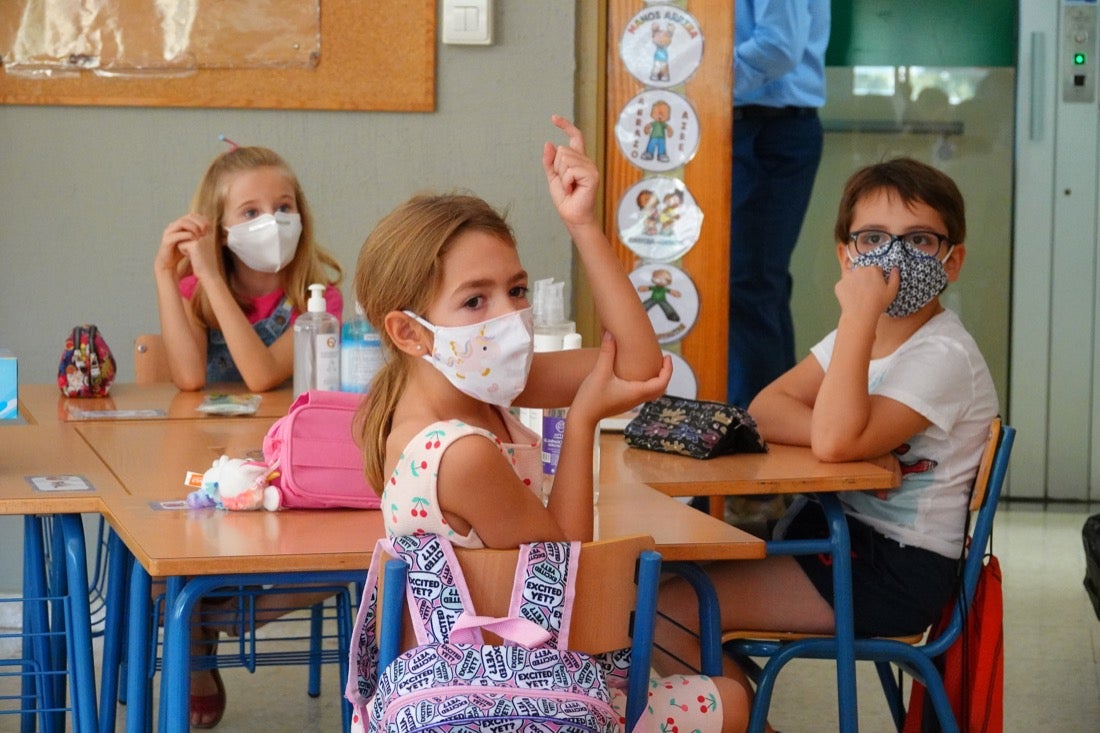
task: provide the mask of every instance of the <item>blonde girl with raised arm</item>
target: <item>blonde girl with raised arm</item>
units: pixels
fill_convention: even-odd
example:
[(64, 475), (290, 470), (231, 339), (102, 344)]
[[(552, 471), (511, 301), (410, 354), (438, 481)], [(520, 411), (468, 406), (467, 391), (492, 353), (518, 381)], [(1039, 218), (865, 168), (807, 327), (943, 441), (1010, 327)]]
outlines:
[[(434, 532), (463, 547), (513, 548), (530, 541), (590, 541), (593, 536), (593, 434), (599, 420), (662, 394), (671, 375), (671, 362), (662, 356), (651, 325), (595, 214), (598, 174), (595, 164), (585, 155), (582, 134), (572, 123), (556, 116), (551, 119), (569, 138), (568, 145), (545, 144), (541, 157), (551, 196), (593, 286), (596, 309), (605, 331), (600, 348), (533, 354), (531, 309), (527, 297), (528, 275), (521, 265), (512, 232), (501, 216), (480, 198), (464, 195), (422, 195), (405, 202), (379, 222), (360, 251), (355, 280), (357, 299), (386, 344), (390, 359), (373, 381), (364, 424), (364, 454), (369, 482), (381, 489), (384, 521), (389, 536)], [(554, 487), (545, 507), (538, 495), (541, 472), (538, 438), (509, 414), (509, 406), (570, 407)], [(721, 730), (722, 716), (739, 708), (720, 701), (719, 680), (677, 676), (674, 694), (682, 696), (699, 684), (693, 713), (713, 722), (709, 730)], [(650, 712), (665, 721), (672, 712), (663, 708)]]

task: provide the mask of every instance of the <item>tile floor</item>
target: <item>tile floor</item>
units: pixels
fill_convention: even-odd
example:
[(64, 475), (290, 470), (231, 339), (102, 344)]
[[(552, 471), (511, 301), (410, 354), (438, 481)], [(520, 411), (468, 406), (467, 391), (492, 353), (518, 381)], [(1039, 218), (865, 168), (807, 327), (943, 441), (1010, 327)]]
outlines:
[[(1084, 561), (1080, 529), (1089, 511), (1082, 508), (1045, 510), (1008, 504), (1000, 509), (994, 532), (994, 550), (1001, 560), (1004, 578), (1006, 645), (1006, 729), (1009, 733), (1041, 731), (1097, 731), (1100, 726), (1100, 624), (1083, 589)], [(260, 669), (255, 675), (236, 668), (224, 672), (230, 700), (224, 719), (216, 730), (225, 733), (264, 731), (268, 733), (331, 733), (341, 730), (335, 668), (325, 667), (322, 696), (313, 700), (306, 695), (305, 667)], [(836, 730), (834, 677), (826, 662), (799, 661), (791, 663), (779, 678), (770, 720), (785, 733)], [(892, 730), (872, 667), (860, 665), (860, 730), (875, 733)], [(15, 717), (0, 716), (0, 731), (17, 730)], [(125, 707), (119, 707), (120, 731), (124, 730)]]
[[(1082, 585), (1085, 570), (1080, 528), (1090, 512), (1082, 508), (1045, 510), (1006, 503), (999, 508), (993, 535), (993, 551), (1000, 558), (1004, 580), (1005, 668), (1005, 732), (1014, 733), (1045, 731), (1100, 731), (1100, 625)], [(837, 730), (834, 672), (823, 662), (805, 660), (790, 663), (779, 677), (770, 720), (783, 733)], [(859, 664), (860, 730), (875, 733), (893, 730), (872, 664)]]

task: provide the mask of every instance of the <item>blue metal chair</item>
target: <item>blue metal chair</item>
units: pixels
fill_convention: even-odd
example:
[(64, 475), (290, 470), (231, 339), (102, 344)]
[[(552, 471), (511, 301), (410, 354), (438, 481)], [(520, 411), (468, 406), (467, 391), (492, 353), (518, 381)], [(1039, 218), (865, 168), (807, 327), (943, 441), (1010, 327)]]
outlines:
[[(855, 638), (852, 647), (855, 659), (874, 662), (895, 724), (901, 732), (905, 715), (900, 673), (904, 672), (925, 685), (942, 730), (948, 733), (959, 730), (940, 675), (933, 662), (958, 638), (973, 599), (1007, 469), (1016, 430), (1002, 425), (999, 418), (991, 424), (990, 437), (976, 476), (970, 507), (976, 516), (960, 580), (960, 587), (950, 624), (937, 637), (925, 639), (924, 634), (903, 638)], [(842, 652), (838, 639), (832, 636), (736, 630), (723, 633), (723, 649), (738, 660), (757, 684), (749, 726), (749, 731), (763, 731), (775, 682), (781, 667), (794, 658), (837, 659)], [(856, 702), (853, 687), (849, 695), (840, 690), (838, 702), (842, 711), (855, 720)], [(768, 554), (787, 552), (783, 542), (769, 543)], [(837, 587), (837, 595), (851, 597), (850, 574), (847, 587)], [(768, 658), (762, 669), (750, 657)], [(892, 665), (899, 667), (899, 676), (895, 678)]]
[[(22, 652), (19, 658), (0, 661), (0, 678), (19, 678), (20, 694), (0, 696), (0, 715), (19, 714), (23, 733), (29, 733), (39, 727), (47, 733), (66, 730), (66, 716), (71, 714), (71, 728), (79, 733), (95, 731), (97, 721), (94, 674), (88, 604), (85, 594), (69, 591), (87, 587), (87, 572), (83, 530), (79, 515), (24, 515), (23, 591), (21, 596), (3, 602), (20, 605), (22, 612), (22, 630), (0, 636), (10, 641), (20, 640)], [(67, 701), (67, 685), (72, 702)]]
[[(595, 654), (631, 647), (631, 661), (628, 676), (626, 730), (633, 730), (646, 705), (661, 562), (651, 538), (639, 536), (585, 543), (579, 556), (569, 649)], [(472, 550), (455, 548), (474, 606), (479, 613), (492, 616), (507, 615), (519, 550)], [(391, 558), (385, 564), (379, 590), (379, 670), (385, 669), (401, 652), (415, 643), (403, 627), (407, 611), (404, 589), (408, 566), (401, 559)], [(386, 588), (401, 589), (395, 593), (387, 593)]]

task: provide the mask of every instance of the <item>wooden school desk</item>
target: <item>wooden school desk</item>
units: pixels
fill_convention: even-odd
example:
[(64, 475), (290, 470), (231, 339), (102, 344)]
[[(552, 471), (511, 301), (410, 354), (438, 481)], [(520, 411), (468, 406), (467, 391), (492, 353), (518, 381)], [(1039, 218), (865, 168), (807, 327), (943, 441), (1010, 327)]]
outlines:
[(822, 540), (771, 540), (766, 545), (768, 554), (805, 554), (823, 552), (831, 554), (834, 586), (835, 635), (838, 643), (837, 678), (841, 730), (849, 733), (857, 730), (857, 711), (842, 703), (846, 700), (856, 700), (853, 611), (851, 593), (851, 569), (850, 544), (847, 523), (837, 496), (838, 492), (895, 488), (899, 481), (891, 471), (866, 461), (824, 463), (815, 458), (808, 447), (771, 444), (767, 453), (731, 455), (702, 460), (658, 452), (629, 448), (620, 433), (604, 433), (601, 437), (601, 481), (633, 481), (643, 483), (671, 496), (716, 496), (805, 493), (813, 495), (822, 504), (830, 529), (829, 538)]
[[(275, 513), (160, 509), (157, 502), (183, 499), (189, 490), (182, 484), (186, 470), (202, 471), (223, 452), (235, 458), (256, 454), (268, 427), (265, 421), (225, 418), (214, 420), (141, 420), (78, 422), (71, 425), (119, 479), (124, 491), (104, 499), (104, 513), (136, 560), (130, 585), (130, 648), (128, 680), (127, 729), (140, 729), (145, 715), (143, 706), (148, 659), (141, 652), (148, 634), (149, 576), (170, 577), (170, 612), (166, 613), (162, 684), (163, 718), (167, 730), (187, 730), (188, 721), (190, 611), (206, 589), (225, 585), (309, 581), (345, 582), (364, 578), (376, 540), (384, 535), (381, 512), (358, 510), (295, 510)], [(690, 508), (644, 485), (620, 481), (601, 485), (600, 501), (596, 511), (598, 537), (638, 534), (652, 534), (661, 553), (668, 560), (759, 558), (764, 556), (764, 542)]]
[[(26, 423), (0, 426), (0, 514), (24, 515), (23, 597), (27, 599), (58, 595), (60, 590), (48, 588), (46, 578), (48, 571), (43, 544), (44, 518), (53, 516), (53, 532), (58, 542), (52, 544), (54, 553), (63, 553), (63, 560), (54, 554), (55, 567), (63, 572), (70, 618), (65, 623), (66, 650), (47, 651), (39, 647), (32, 655), (49, 669), (63, 663), (61, 653), (66, 652), (72, 666), (70, 681), (74, 728), (81, 732), (95, 730), (97, 718), (85, 541), (81, 513), (100, 512), (102, 496), (121, 493), (122, 488), (113, 475), (76, 432), (54, 423), (38, 424), (32, 415), (24, 413)], [(79, 475), (95, 490), (89, 491), (44, 491), (33, 488), (27, 478), (52, 476)], [(44, 610), (26, 602), (24, 610), (25, 631), (35, 633), (49, 628)]]

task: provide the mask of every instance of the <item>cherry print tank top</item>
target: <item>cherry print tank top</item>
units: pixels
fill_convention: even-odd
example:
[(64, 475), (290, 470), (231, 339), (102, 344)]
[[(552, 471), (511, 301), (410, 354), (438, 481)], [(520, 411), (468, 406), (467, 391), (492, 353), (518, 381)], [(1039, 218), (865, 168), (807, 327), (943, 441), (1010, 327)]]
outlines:
[(500, 410), (513, 442), (504, 443), (491, 432), (456, 420), (440, 421), (429, 425), (408, 443), (387, 483), (382, 496), (382, 508), (387, 535), (394, 536), (434, 533), (447, 538), (453, 545), (470, 548), (481, 548), (485, 546), (473, 528), (465, 535), (459, 535), (448, 525), (438, 505), (437, 494), (438, 467), (444, 453), (455, 440), (470, 435), (480, 435), (494, 442), (509, 460), (518, 477), (536, 493), (541, 490), (542, 470), (538, 436), (520, 423), (505, 410)]

